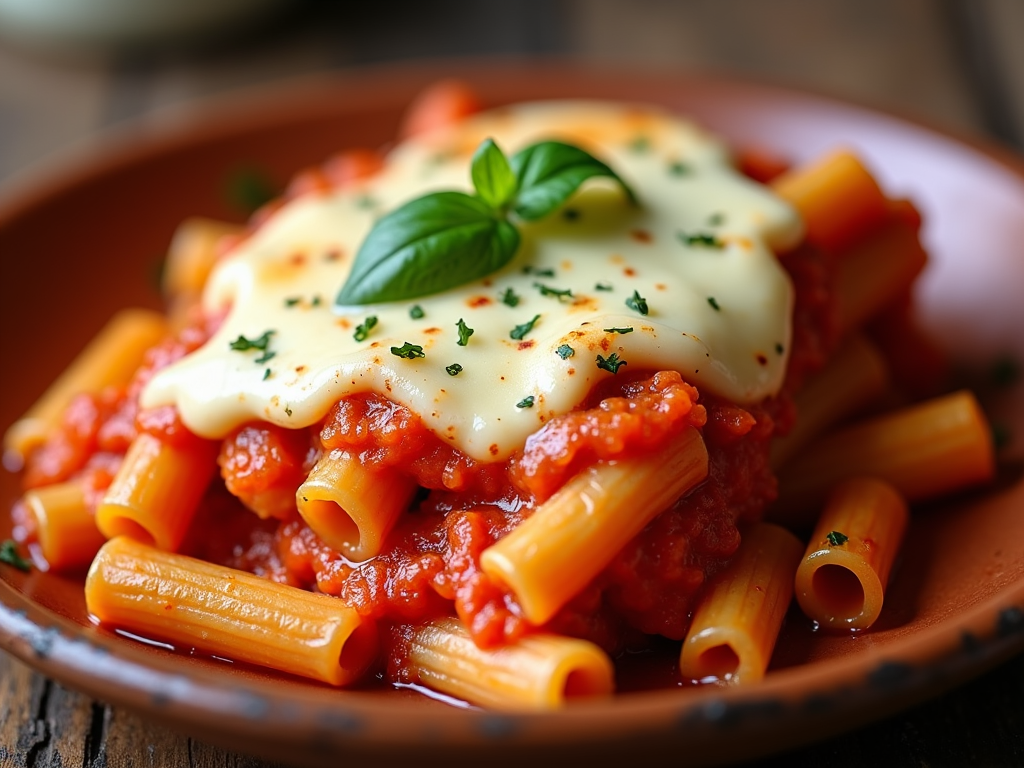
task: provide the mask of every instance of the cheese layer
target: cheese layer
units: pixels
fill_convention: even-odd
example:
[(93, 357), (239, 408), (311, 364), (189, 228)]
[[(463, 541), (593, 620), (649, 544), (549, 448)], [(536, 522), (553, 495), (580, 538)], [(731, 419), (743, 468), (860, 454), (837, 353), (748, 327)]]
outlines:
[[(675, 369), (698, 388), (745, 404), (776, 393), (783, 379), (790, 336), (792, 286), (773, 253), (796, 245), (803, 226), (790, 206), (734, 171), (724, 145), (692, 124), (651, 108), (596, 102), (550, 102), (517, 106), (477, 116), (451, 129), (410, 140), (392, 151), (383, 172), (352, 190), (300, 198), (283, 208), (214, 270), (203, 300), (209, 311), (231, 308), (223, 325), (205, 346), (156, 375), (143, 393), (143, 407), (176, 404), (186, 425), (198, 435), (219, 439), (246, 422), (264, 421), (295, 428), (315, 424), (341, 397), (372, 390), (407, 406), (434, 432), (477, 460), (504, 460), (552, 416), (575, 408), (598, 381), (615, 374), (597, 364), (615, 354), (627, 371)], [(485, 279), (417, 300), (338, 309), (331, 305), (375, 219), (414, 198), (439, 189), (472, 192), (468, 166), (475, 148), (489, 136), (510, 156), (534, 141), (554, 138), (578, 145), (610, 165), (635, 191), (640, 203), (634, 207), (611, 180), (591, 179), (559, 210), (539, 222), (518, 224), (523, 240), (513, 262)], [(272, 330), (266, 350), (233, 351), (230, 344), (241, 336), (255, 340)], [(403, 359), (390, 351), (407, 343), (422, 346), (423, 358)], [(373, 314), (378, 321), (364, 341), (355, 340), (355, 328)], [(540, 316), (521, 340), (510, 338), (512, 329)], [(647, 301), (646, 316), (626, 304), (635, 293)], [(459, 345), (458, 320), (474, 330), (465, 347)], [(572, 292), (571, 298), (544, 295), (540, 287)], [(520, 300), (514, 307), (502, 300), (510, 290)]]

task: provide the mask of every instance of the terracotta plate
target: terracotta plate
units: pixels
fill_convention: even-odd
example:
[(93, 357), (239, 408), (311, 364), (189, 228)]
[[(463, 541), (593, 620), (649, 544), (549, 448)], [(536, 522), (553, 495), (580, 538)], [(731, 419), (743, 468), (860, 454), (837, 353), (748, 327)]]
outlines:
[[(417, 66), (310, 78), (174, 113), (119, 131), (0, 193), (0, 306), (3, 371), (0, 429), (14, 421), (118, 306), (159, 304), (152, 277), (175, 224), (190, 214), (237, 218), (224, 198), (225, 179), (240, 169), (258, 168), (277, 181), (345, 146), (377, 146), (393, 138), (403, 108), (422, 86), (444, 74), (459, 74), (495, 104), (531, 98), (604, 97), (660, 103), (696, 118), (735, 141), (776, 149), (799, 162), (843, 144), (858, 149), (893, 193), (915, 198), (926, 216), (925, 239), (934, 259), (920, 287), (926, 325), (967, 370), (983, 373), (994, 360), (1008, 356), (1024, 362), (1024, 162), (902, 120), (822, 98), (769, 87), (678, 75), (604, 72), (559, 66)], [(0, 646), (65, 684), (115, 704), (130, 706), (206, 740), (290, 762), (333, 765), (339, 756), (373, 758), (376, 765), (400, 763), (415, 755), (496, 762), (588, 756), (635, 758), (656, 753), (674, 754), (674, 763), (706, 764), (761, 754), (854, 727), (954, 685), (1024, 648), (1024, 488), (1019, 469), (1024, 442), (1024, 384), (990, 388), (979, 374), (980, 392), (994, 420), (1018, 436), (1002, 453), (1004, 469), (997, 487), (918, 512), (879, 628), (857, 638), (817, 637), (796, 617), (789, 622), (772, 672), (763, 684), (736, 690), (676, 688), (624, 692), (612, 701), (541, 716), (510, 716), (458, 709), (410, 691), (343, 691), (144, 645), (94, 628), (85, 615), (79, 579), (0, 567)], [(17, 493), (17, 479), (3, 472), (0, 503), (8, 508)]]

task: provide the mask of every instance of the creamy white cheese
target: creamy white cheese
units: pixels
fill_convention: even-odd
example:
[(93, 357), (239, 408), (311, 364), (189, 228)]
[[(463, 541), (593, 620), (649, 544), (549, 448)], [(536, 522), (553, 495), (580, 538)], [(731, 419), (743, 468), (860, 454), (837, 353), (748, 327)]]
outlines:
[[(436, 433), (477, 460), (506, 458), (552, 416), (573, 409), (597, 382), (614, 374), (597, 366), (598, 355), (626, 360), (624, 371), (676, 369), (697, 388), (748, 404), (775, 393), (782, 383), (790, 337), (792, 286), (773, 253), (794, 246), (803, 235), (795, 210), (733, 169), (724, 145), (697, 127), (659, 111), (631, 105), (583, 102), (525, 104), (482, 115), (451, 129), (406, 142), (390, 153), (385, 171), (351, 191), (302, 198), (287, 205), (214, 271), (203, 298), (209, 311), (231, 307), (224, 324), (204, 347), (159, 373), (142, 393), (144, 407), (175, 403), (186, 425), (202, 437), (219, 438), (245, 422), (264, 421), (295, 428), (317, 423), (340, 397), (373, 390), (409, 407)], [(509, 156), (536, 140), (555, 138), (579, 145), (610, 165), (635, 190), (641, 205), (631, 206), (615, 183), (593, 179), (547, 220), (519, 224), (523, 243), (510, 265), (483, 280), (414, 300), (339, 310), (331, 306), (374, 219), (421, 194), (444, 189), (472, 191), (468, 163), (479, 142), (491, 136)], [(259, 350), (235, 351), (229, 345), (241, 335), (253, 340), (270, 330), (270, 360)], [(390, 352), (406, 342), (421, 346), (426, 357), (408, 360)], [(354, 339), (355, 328), (372, 314), (379, 320), (364, 342)], [(509, 337), (513, 327), (540, 317), (521, 342)], [(648, 302), (646, 317), (626, 304), (635, 291)], [(475, 331), (465, 347), (457, 345), (459, 319)], [(542, 295), (539, 285), (573, 292), (570, 299)], [(687, 237), (711, 234), (724, 245), (717, 249)], [(520, 300), (513, 308), (500, 299), (509, 288)], [(409, 316), (414, 303), (423, 309), (422, 319)], [(447, 369), (456, 363), (463, 369), (453, 377)]]

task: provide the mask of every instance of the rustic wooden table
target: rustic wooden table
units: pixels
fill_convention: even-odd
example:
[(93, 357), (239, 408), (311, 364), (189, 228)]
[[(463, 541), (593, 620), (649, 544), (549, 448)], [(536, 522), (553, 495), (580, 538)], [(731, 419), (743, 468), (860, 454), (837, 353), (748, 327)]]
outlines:
[[(366, 4), (353, 8), (323, 0), (306, 0), (261, 25), (199, 42), (133, 50), (43, 53), (12, 37), (0, 43), (0, 182), (26, 171), (78, 139), (161, 106), (282, 77), (320, 70), (419, 57), (497, 54), (570, 56), (578, 59), (717, 71), (807, 87), (923, 119), (939, 127), (986, 137), (1024, 152), (1024, 2), (1017, 0), (624, 0), (507, 0), (499, 5), (460, 0)], [(267, 766), (258, 759), (225, 752), (66, 689), (0, 653), (0, 767)], [(761, 766), (1024, 766), (1024, 655), (1020, 655), (978, 679), (914, 709), (828, 742), (757, 762)]]

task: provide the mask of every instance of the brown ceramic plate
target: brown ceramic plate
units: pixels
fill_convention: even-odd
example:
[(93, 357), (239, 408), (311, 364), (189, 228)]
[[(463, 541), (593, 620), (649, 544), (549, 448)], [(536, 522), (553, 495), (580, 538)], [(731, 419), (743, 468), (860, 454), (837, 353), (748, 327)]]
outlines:
[[(419, 88), (444, 74), (457, 74), (476, 86), (492, 104), (535, 98), (604, 97), (658, 103), (692, 116), (733, 140), (774, 149), (798, 161), (846, 144), (861, 152), (891, 192), (915, 198), (926, 216), (925, 238), (934, 260), (921, 284), (923, 317), (929, 329), (968, 370), (983, 371), (1001, 355), (1024, 361), (1024, 161), (891, 117), (819, 97), (763, 86), (667, 74), (599, 72), (539, 64), (532, 67), (408, 67), (310, 79), (180, 112), (120, 132), (0, 194), (0, 306), (3, 371), (0, 429), (16, 419), (112, 312), (123, 305), (158, 305), (151, 277), (175, 225), (190, 214), (237, 219), (223, 195), (225, 179), (240, 168), (259, 168), (277, 181), (343, 147), (380, 145), (394, 137), (402, 110)], [(0, 646), (46, 674), (108, 702), (130, 706), (207, 741), (295, 763), (335, 764), (338, 758), (372, 758), (378, 766), (425, 755), (467, 761), (553, 760), (569, 756), (607, 759), (672, 754), (674, 764), (709, 764), (762, 754), (857, 726), (944, 690), (1024, 649), (1024, 482), (1012, 470), (1024, 447), (1024, 385), (980, 392), (994, 419), (1019, 435), (1002, 453), (1007, 469), (997, 487), (918, 511), (879, 627), (857, 638), (815, 636), (798, 617), (788, 623), (772, 672), (763, 684), (733, 690), (681, 688), (627, 691), (610, 701), (555, 714), (514, 716), (458, 709), (409, 691), (340, 690), (145, 645), (92, 627), (85, 614), (80, 579), (0, 567)], [(17, 493), (17, 478), (3, 472), (0, 505), (7, 509)]]

